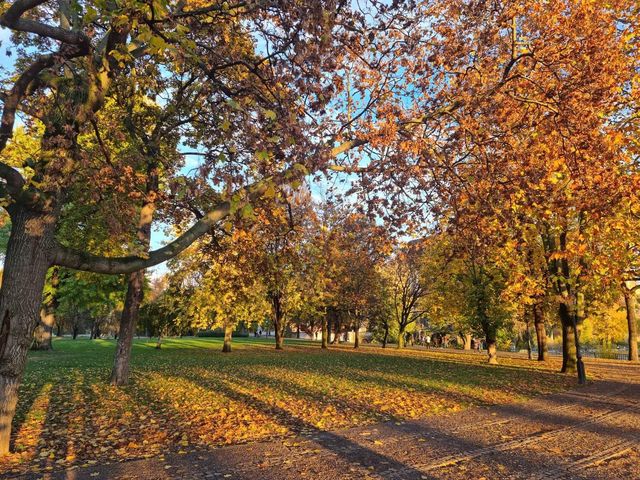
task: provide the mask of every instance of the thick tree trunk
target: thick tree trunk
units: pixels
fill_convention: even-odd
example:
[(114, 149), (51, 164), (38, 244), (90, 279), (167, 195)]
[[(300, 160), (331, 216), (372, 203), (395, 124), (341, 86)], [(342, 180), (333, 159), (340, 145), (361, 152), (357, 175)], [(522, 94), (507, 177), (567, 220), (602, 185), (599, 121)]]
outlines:
[(389, 326), (387, 325), (385, 325), (384, 330), (384, 334), (382, 346), (384, 348), (386, 348), (388, 342), (389, 330)]
[(231, 342), (232, 342), (233, 325), (229, 324), (226, 324), (224, 328), (224, 339), (222, 352), (226, 353), (230, 353), (232, 350)]
[(113, 368), (112, 369), (110, 382), (113, 385), (119, 386), (127, 384), (129, 379), (129, 369), (132, 346), (138, 315), (140, 305), (144, 295), (143, 291), (145, 275), (144, 270), (140, 270), (129, 275), (127, 291), (123, 311), (120, 320), (118, 339)]
[(564, 302), (559, 304), (559, 312), (562, 328), (563, 361), (561, 371), (563, 373), (575, 373), (577, 370), (577, 362), (575, 342), (575, 330), (568, 305)]
[(360, 330), (358, 325), (357, 324), (354, 328), (354, 333), (355, 337), (354, 342), (354, 348), (359, 348), (360, 344), (360, 339), (359, 330)]
[(546, 361), (548, 358), (548, 350), (546, 332), (543, 313), (542, 310), (542, 306), (538, 304), (534, 304), (533, 308), (534, 324), (535, 329), (536, 333), (536, 338), (538, 350), (538, 361)]
[(0, 293), (0, 455), (8, 453), (11, 433), (11, 423), (15, 413), (18, 390), (25, 365), (34, 330), (39, 321), (43, 290), (47, 271), (50, 265), (50, 253), (53, 246), (53, 235), (56, 219), (54, 215), (32, 213), (17, 208), (12, 215), (12, 229), (8, 244)]
[(155, 348), (157, 349), (161, 349), (162, 336), (163, 335), (159, 334), (157, 340)]
[(635, 290), (631, 290), (623, 286), (623, 290), (625, 301), (626, 311), (626, 315), (628, 326), (628, 347), (629, 349), (628, 360), (636, 362), (638, 361), (638, 336), (637, 327), (636, 308), (637, 302)]
[(495, 338), (491, 336), (486, 336), (487, 349), (488, 359), (488, 364), (498, 364), (497, 355), (497, 343)]

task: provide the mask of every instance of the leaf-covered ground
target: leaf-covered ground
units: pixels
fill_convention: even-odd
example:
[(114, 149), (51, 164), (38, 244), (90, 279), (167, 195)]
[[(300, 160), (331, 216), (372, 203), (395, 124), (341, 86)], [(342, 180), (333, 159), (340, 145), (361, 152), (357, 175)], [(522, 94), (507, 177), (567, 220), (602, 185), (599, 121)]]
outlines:
[(32, 352), (21, 391), (13, 435), (13, 455), (0, 460), (0, 473), (43, 472), (79, 465), (112, 462), (161, 454), (170, 451), (179, 452), (321, 430), (331, 430), (391, 419), (398, 420), (457, 412), (472, 405), (502, 404), (528, 398), (535, 394), (555, 391), (574, 384), (573, 379), (556, 373), (557, 365), (544, 365), (517, 359), (503, 359), (501, 366), (487, 366), (484, 355), (454, 354), (438, 351), (403, 351), (366, 347), (357, 351), (343, 346), (322, 352), (318, 344), (290, 341), (284, 352), (276, 352), (271, 341), (260, 339), (241, 339), (234, 341), (234, 353), (222, 354), (220, 339), (185, 338), (165, 341), (162, 350), (155, 350), (153, 342), (137, 341), (134, 347), (131, 384), (121, 389), (107, 385), (115, 342), (102, 340), (55, 340), (53, 352)]

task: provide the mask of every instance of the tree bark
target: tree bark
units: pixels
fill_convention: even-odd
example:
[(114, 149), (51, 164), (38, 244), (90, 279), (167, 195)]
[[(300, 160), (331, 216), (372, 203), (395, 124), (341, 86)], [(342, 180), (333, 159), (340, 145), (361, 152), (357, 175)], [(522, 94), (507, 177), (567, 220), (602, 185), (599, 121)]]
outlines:
[(276, 327), (275, 334), (275, 340), (276, 344), (275, 348), (278, 350), (283, 350), (284, 348), (284, 336), (279, 328)]
[(138, 316), (139, 308), (143, 298), (143, 290), (145, 275), (144, 270), (140, 270), (129, 275), (127, 290), (123, 311), (121, 315), (117, 345), (110, 381), (112, 385), (121, 386), (127, 384), (129, 379), (130, 362), (133, 340)]
[(536, 333), (536, 338), (538, 350), (538, 361), (546, 361), (548, 358), (548, 350), (546, 332), (544, 318), (542, 310), (542, 306), (539, 304), (534, 304), (533, 307), (534, 325)]
[(321, 342), (321, 348), (324, 349), (328, 349), (328, 321), (326, 311), (324, 316), (323, 314), (322, 323), (322, 327), (321, 325), (322, 330), (321, 335), (322, 335)]
[(355, 339), (354, 340), (354, 348), (356, 349), (360, 347), (360, 342), (359, 327), (357, 324), (354, 328)]
[(495, 338), (491, 336), (486, 336), (487, 349), (488, 359), (488, 364), (498, 364), (497, 355), (497, 343)]
[(230, 353), (232, 350), (231, 342), (232, 342), (233, 325), (231, 324), (226, 324), (224, 328), (224, 338), (222, 352), (226, 353)]
[(575, 342), (575, 331), (571, 317), (571, 313), (567, 304), (563, 302), (559, 304), (559, 312), (562, 328), (563, 361), (561, 371), (563, 373), (575, 373), (577, 370), (577, 362)]
[(341, 327), (341, 323), (339, 319), (335, 319), (332, 323), (334, 328), (334, 336), (332, 340), (331, 339), (330, 344), (338, 344), (339, 342), (339, 338)]
[(50, 254), (53, 248), (53, 236), (56, 220), (56, 215), (31, 212), (19, 207), (14, 207), (12, 214), (12, 227), (5, 259), (3, 279), (0, 289), (0, 455), (7, 454), (9, 450), (11, 423), (15, 413), (18, 390), (26, 362), (27, 353), (32, 341), (34, 329), (38, 323), (46, 274), (51, 262)]
[(525, 323), (525, 336), (524, 340), (526, 341), (526, 347), (529, 361), (532, 359), (532, 354), (531, 335), (530, 331), (531, 317), (533, 314), (533, 307), (529, 306), (526, 306), (525, 309), (524, 319)]
[(158, 336), (155, 348), (157, 349), (161, 349), (162, 334), (158, 334)]
[(468, 333), (465, 333), (461, 335), (461, 337), (463, 341), (463, 349), (466, 350), (471, 350), (471, 345), (472, 335)]
[(53, 326), (55, 322), (55, 318), (54, 311), (48, 308), (44, 305), (40, 312), (40, 322), (37, 326), (34, 332), (34, 336), (31, 348), (32, 350), (45, 351), (52, 350), (52, 342)]
[(51, 269), (50, 283), (51, 291), (46, 294), (43, 303), (40, 314), (40, 321), (35, 330), (33, 342), (31, 348), (35, 350), (47, 351), (52, 349), (52, 339), (54, 326), (56, 322), (55, 313), (58, 304), (57, 297), (57, 290), (59, 283), (59, 269), (55, 267)]
[(405, 328), (401, 326), (399, 330), (398, 337), (397, 348), (399, 349), (403, 349), (405, 346), (404, 329)]
[(286, 326), (284, 319), (281, 302), (279, 297), (274, 297), (272, 300), (274, 317), (275, 339), (276, 344), (275, 347), (278, 350), (282, 350), (284, 347), (284, 334)]
[(628, 347), (629, 349), (628, 360), (636, 362), (638, 361), (638, 338), (636, 310), (637, 301), (635, 289), (630, 289), (626, 288), (626, 285), (623, 285), (623, 291), (626, 309), (626, 315), (628, 326)]
[(384, 331), (384, 335), (383, 339), (382, 348), (386, 348), (388, 341), (389, 332), (389, 328), (388, 324), (385, 324)]

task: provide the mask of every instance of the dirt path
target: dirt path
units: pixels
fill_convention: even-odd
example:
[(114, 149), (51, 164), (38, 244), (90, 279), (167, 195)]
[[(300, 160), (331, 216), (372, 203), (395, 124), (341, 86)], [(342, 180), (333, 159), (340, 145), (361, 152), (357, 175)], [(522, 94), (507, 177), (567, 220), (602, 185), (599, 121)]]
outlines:
[(240, 479), (244, 480), (273, 479), (422, 479), (593, 479), (640, 479), (640, 367), (618, 362), (592, 361), (586, 366), (597, 381), (572, 391), (539, 397), (529, 402), (466, 410), (454, 416), (435, 417), (422, 421), (396, 423), (391, 422), (334, 432), (317, 431), (310, 435), (276, 441), (235, 446), (180, 455), (174, 454), (142, 460), (66, 471), (44, 476), (18, 477), (74, 480), (87, 479)]

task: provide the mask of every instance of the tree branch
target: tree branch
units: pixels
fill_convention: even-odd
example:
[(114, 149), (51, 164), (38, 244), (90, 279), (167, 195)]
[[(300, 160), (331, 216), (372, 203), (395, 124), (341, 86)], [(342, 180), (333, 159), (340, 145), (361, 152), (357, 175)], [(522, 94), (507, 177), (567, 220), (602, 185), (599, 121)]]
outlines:
[[(232, 213), (230, 201), (223, 201), (216, 206), (184, 233), (167, 245), (149, 253), (147, 258), (135, 256), (110, 258), (98, 256), (74, 250), (59, 244), (54, 249), (51, 261), (52, 265), (57, 265), (73, 269), (101, 273), (114, 274), (129, 273), (159, 264), (174, 257), (183, 251), (199, 238), (210, 231), (212, 227)], [(263, 196), (270, 185), (289, 183), (303, 179), (308, 173), (305, 165), (296, 164), (274, 176), (266, 178), (237, 191), (234, 197), (239, 196), (249, 202), (257, 200)], [(336, 156), (358, 145), (358, 141), (349, 141), (333, 148), (330, 152), (330, 156)]]
[(47, 0), (16, 0), (0, 19), (0, 25), (14, 30), (33, 33), (42, 37), (54, 39), (66, 44), (89, 46), (89, 39), (83, 32), (64, 29), (28, 19), (22, 19), (21, 16), (26, 12), (44, 3)]

